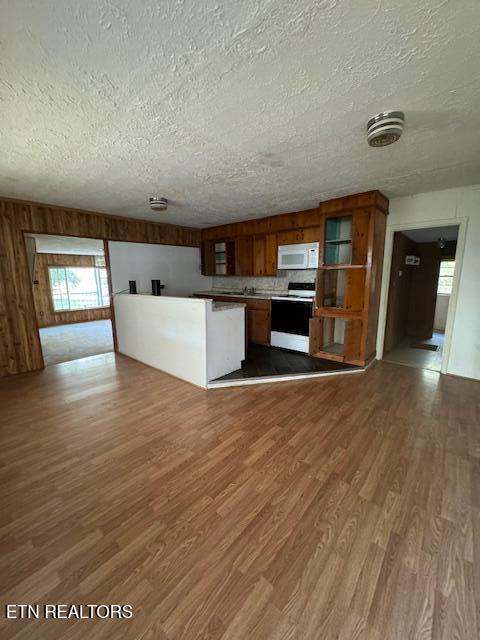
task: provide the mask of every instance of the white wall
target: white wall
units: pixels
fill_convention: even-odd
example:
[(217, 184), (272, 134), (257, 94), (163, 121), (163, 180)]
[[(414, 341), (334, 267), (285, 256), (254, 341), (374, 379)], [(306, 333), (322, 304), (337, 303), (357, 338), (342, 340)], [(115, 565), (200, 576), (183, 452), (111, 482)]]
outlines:
[(164, 245), (108, 241), (113, 293), (128, 289), (129, 280), (137, 280), (137, 292), (151, 294), (151, 279), (160, 279), (165, 286), (162, 295), (173, 296), (189, 296), (195, 291), (211, 289), (211, 277), (201, 276), (201, 266), (200, 249), (193, 247), (183, 247)]
[(447, 317), (450, 296), (445, 294), (438, 294), (436, 299), (436, 303), (433, 327), (435, 331), (445, 332)]
[(480, 380), (480, 185), (426, 193), (405, 197), (390, 199), (390, 213), (387, 219), (386, 251), (382, 284), (379, 330), (377, 338), (377, 353), (382, 354), (393, 231), (424, 226), (440, 226), (451, 223), (460, 225), (456, 261), (457, 267), (453, 284), (458, 283), (456, 295), (452, 295), (447, 323), (446, 336), (451, 335), (450, 344), (445, 343), (446, 365), (442, 370), (448, 373)]

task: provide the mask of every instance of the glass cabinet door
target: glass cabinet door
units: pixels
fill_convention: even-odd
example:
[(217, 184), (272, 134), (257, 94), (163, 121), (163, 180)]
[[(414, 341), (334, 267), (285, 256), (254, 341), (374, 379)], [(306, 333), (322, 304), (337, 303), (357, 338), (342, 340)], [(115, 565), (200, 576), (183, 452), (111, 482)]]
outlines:
[(352, 260), (352, 215), (339, 217), (327, 218), (325, 224), (324, 257), (324, 264), (328, 265), (347, 264), (351, 264)]
[(215, 275), (226, 275), (227, 271), (226, 250), (226, 242), (215, 242)]

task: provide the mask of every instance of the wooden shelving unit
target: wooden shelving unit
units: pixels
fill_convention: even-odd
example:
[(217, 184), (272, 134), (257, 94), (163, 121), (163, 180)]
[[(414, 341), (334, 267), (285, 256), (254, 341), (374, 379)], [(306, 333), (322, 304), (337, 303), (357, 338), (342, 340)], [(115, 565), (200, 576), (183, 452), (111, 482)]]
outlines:
[(326, 214), (322, 231), (320, 259), (317, 277), (317, 286), (314, 313), (310, 323), (310, 354), (316, 357), (364, 366), (375, 354), (375, 341), (378, 312), (381, 270), (383, 258), (383, 242), (386, 222), (387, 202), (383, 197), (371, 207), (348, 211), (341, 210)]

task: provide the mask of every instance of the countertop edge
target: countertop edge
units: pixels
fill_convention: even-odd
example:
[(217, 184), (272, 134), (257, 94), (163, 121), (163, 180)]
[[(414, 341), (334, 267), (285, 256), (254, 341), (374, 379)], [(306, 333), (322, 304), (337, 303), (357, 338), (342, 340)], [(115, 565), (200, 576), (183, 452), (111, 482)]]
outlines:
[(196, 291), (193, 295), (213, 297), (226, 297), (246, 299), (263, 299), (268, 300), (273, 298), (288, 295), (282, 292), (278, 292), (266, 294), (256, 294), (228, 293), (224, 293), (215, 291)]

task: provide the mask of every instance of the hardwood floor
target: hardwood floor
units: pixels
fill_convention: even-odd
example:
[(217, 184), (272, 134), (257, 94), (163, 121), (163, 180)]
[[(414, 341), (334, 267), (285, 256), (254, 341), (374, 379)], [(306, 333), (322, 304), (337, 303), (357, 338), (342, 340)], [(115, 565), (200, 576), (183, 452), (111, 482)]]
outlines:
[(0, 522), (2, 607), (7, 603), (131, 604), (135, 611), (132, 620), (4, 620), (0, 620), (0, 637), (17, 639), (240, 640), (378, 640), (477, 639), (480, 633), (480, 383), (386, 363), (376, 363), (364, 375), (203, 391), (122, 356), (109, 354), (53, 366), (44, 371), (1, 380), (0, 476), (2, 495)]

